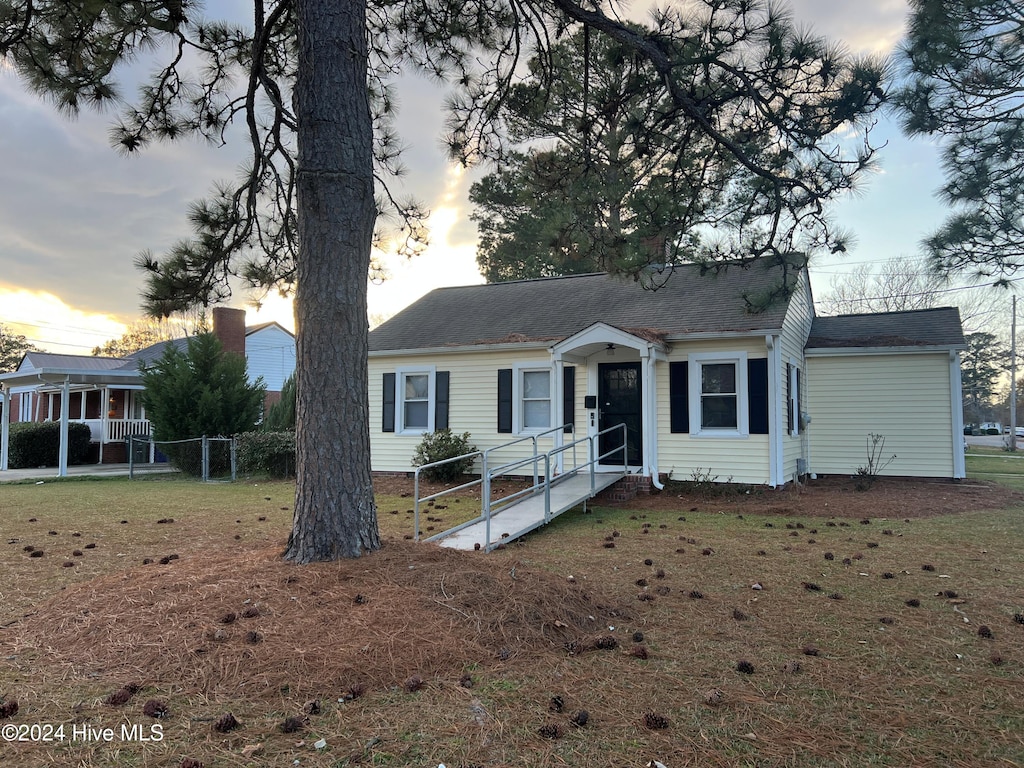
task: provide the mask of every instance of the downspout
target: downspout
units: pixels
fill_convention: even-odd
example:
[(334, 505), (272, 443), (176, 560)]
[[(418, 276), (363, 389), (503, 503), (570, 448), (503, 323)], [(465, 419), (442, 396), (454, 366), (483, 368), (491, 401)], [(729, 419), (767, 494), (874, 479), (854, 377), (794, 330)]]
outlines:
[(647, 457), (648, 473), (651, 479), (652, 486), (659, 491), (664, 490), (664, 484), (660, 482), (660, 473), (658, 467), (658, 433), (657, 410), (656, 358), (648, 344), (644, 380), (644, 385), (647, 396), (647, 408), (645, 412), (645, 422), (644, 429), (648, 450), (644, 452)]
[(11, 398), (9, 389), (5, 384), (0, 389), (2, 389), (3, 397), (3, 413), (2, 424), (0, 424), (0, 471), (7, 471), (9, 459), (9, 427), (11, 415)]

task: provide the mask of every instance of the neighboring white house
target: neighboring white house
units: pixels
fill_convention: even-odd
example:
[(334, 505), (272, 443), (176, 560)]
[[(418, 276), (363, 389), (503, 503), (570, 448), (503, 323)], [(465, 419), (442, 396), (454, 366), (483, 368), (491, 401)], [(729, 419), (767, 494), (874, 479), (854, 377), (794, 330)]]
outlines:
[[(853, 473), (867, 462), (865, 444), (872, 432), (886, 437), (886, 450), (897, 455), (885, 474), (957, 478), (964, 477), (959, 354), (965, 346), (956, 308), (817, 319), (806, 272), (784, 274), (780, 268), (730, 266), (703, 274), (697, 266), (677, 267), (665, 286), (652, 292), (631, 279), (598, 274), (437, 289), (371, 332), (369, 370), (372, 468), (378, 472), (409, 472), (412, 455), (424, 433), (445, 427), (468, 433), (480, 450), (539, 435), (542, 445), (552, 447), (625, 423), (630, 471), (653, 478), (717, 477), (721, 481), (779, 486), (807, 473)], [(786, 281), (789, 294), (759, 313), (750, 309)], [(525, 439), (506, 454), (507, 460), (532, 452), (532, 439)]]
[[(185, 349), (187, 339), (177, 339), (158, 343), (123, 358), (115, 358), (28, 352), (15, 372), (0, 375), (4, 419), (0, 419), (0, 470), (6, 469), (8, 424), (27, 421), (73, 421), (88, 424), (92, 433), (93, 453), (90, 459), (98, 463), (117, 463), (125, 460), (125, 437), (150, 435), (150, 427), (141, 398), (143, 388), (139, 368), (159, 360), (169, 344)], [(295, 339), (287, 330), (274, 322), (245, 328), (245, 310), (217, 307), (212, 310), (213, 331), (221, 340), (225, 350), (246, 356), (248, 374), (252, 382), (261, 375), (267, 386), (266, 407), (280, 399), (282, 384), (295, 370)]]

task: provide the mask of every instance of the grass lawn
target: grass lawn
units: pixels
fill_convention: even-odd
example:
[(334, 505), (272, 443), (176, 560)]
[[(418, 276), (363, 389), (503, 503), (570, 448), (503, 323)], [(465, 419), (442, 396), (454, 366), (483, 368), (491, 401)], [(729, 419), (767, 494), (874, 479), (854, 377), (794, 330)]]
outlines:
[[(1024, 530), (1020, 508), (911, 519), (845, 517), (841, 491), (818, 516), (743, 513), (713, 497), (682, 497), (672, 511), (601, 508), (568, 513), (546, 528), (492, 555), (449, 553), (404, 541), (412, 532), (410, 499), (396, 495), (377, 499), (385, 550), (355, 562), (299, 567), (277, 562), (290, 526), (293, 487), (287, 483), (204, 484), (167, 479), (82, 481), (0, 486), (0, 713), (19, 705), (0, 725), (17, 726), (31, 739), (31, 724), (64, 725), (63, 740), (0, 743), (0, 766), (425, 766), (642, 766), (655, 759), (668, 766), (1011, 766), (1024, 764)], [(993, 456), (967, 458), (971, 476), (1018, 474), (1024, 490), (1024, 462)], [(470, 498), (420, 521), (441, 528), (473, 514)], [(142, 712), (147, 701), (161, 701), (169, 716), (155, 720)], [(229, 711), (241, 727), (217, 731)]]
[(967, 472), (969, 476), (1001, 483), (1017, 490), (1024, 490), (1024, 450), (1013, 453), (994, 448), (972, 449), (966, 459)]

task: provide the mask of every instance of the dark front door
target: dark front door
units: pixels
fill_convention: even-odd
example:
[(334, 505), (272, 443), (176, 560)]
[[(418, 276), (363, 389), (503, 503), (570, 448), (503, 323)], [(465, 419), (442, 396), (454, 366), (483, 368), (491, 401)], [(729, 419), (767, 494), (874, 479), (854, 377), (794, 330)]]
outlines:
[[(641, 368), (640, 363), (603, 363), (598, 365), (598, 389), (599, 429), (603, 430), (619, 424), (626, 424), (626, 448), (628, 464), (638, 466), (642, 464)], [(602, 455), (621, 447), (622, 435), (620, 429), (600, 437), (599, 450)], [(623, 463), (620, 451), (605, 458), (602, 463), (612, 465)]]

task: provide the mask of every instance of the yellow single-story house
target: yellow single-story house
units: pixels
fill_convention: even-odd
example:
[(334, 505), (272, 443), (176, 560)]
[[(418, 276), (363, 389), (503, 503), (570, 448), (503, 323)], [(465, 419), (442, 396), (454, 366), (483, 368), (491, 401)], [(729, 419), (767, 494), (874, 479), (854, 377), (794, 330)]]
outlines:
[[(659, 486), (666, 477), (780, 486), (807, 474), (853, 474), (866, 465), (869, 435), (883, 435), (886, 455), (897, 454), (884, 474), (949, 478), (964, 478), (960, 369), (960, 353), (965, 346), (957, 309), (816, 318), (807, 274), (757, 265), (704, 270), (692, 265), (672, 267), (665, 285), (654, 291), (627, 277), (593, 274), (436, 289), (370, 333), (369, 373), (372, 469), (382, 473), (409, 472), (415, 449), (426, 433), (447, 427), (456, 433), (468, 432), (480, 451), (514, 442), (504, 458), (563, 445), (601, 434), (598, 456), (612, 453), (625, 433), (625, 460), (621, 451), (608, 461)], [(783, 286), (785, 295), (758, 312), (759, 298)]]

